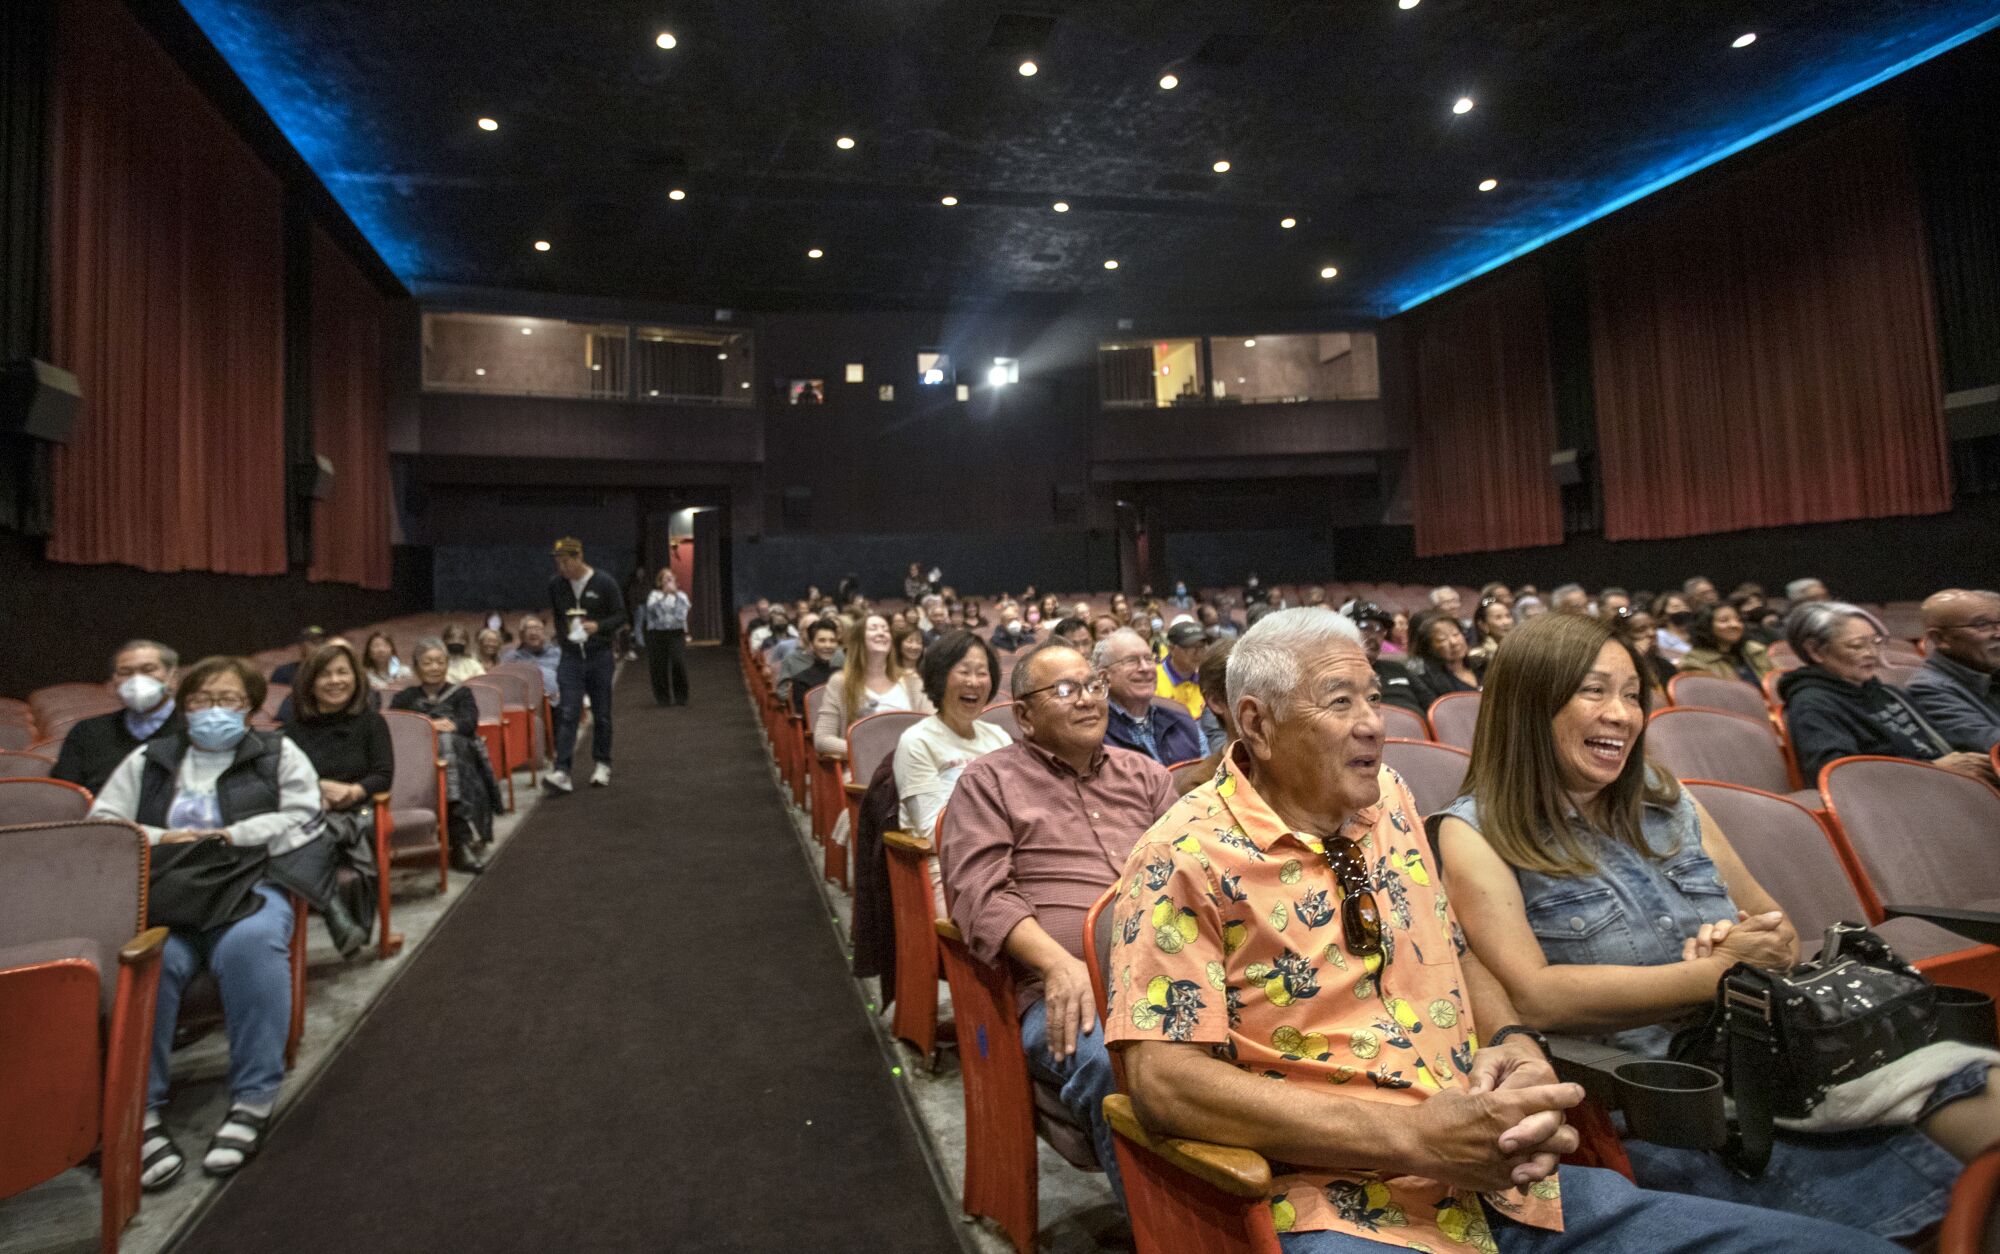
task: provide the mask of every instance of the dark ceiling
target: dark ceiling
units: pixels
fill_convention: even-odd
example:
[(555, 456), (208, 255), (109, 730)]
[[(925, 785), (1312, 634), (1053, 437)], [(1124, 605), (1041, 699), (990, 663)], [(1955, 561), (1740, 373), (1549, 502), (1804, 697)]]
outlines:
[[(977, 0), (483, 0), (183, 0), (185, 7), (393, 270), (407, 283), (469, 285), (763, 308), (932, 305), (1028, 294), (1371, 315), (1391, 312), (2000, 22), (1997, 0), (1419, 0), (1126, 0), (1005, 6)], [(1181, 86), (1157, 87), (1170, 66)]]

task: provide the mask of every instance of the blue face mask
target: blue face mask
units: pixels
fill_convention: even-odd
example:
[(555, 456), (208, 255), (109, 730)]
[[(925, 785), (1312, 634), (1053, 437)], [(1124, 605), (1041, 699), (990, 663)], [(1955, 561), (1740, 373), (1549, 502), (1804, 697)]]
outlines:
[(187, 719), (189, 735), (195, 746), (206, 751), (220, 751), (234, 748), (243, 738), (247, 730), (246, 713), (241, 711), (212, 707), (191, 712)]

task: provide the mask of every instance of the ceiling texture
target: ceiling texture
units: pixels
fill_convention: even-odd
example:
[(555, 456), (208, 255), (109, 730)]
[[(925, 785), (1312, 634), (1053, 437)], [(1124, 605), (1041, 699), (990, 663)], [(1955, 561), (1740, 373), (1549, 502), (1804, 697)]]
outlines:
[(1003, 5), (974, 0), (182, 0), (184, 7), (394, 272), (409, 286), (462, 285), (756, 308), (937, 307), (1026, 295), (1375, 316), (1395, 313), (2000, 25), (1997, 0), (1421, 0), (1103, 0)]

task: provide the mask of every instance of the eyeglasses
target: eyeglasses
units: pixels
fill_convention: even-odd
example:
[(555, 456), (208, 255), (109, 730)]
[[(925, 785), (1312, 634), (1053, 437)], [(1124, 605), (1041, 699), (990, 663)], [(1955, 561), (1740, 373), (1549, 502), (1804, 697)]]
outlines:
[(1153, 659), (1148, 654), (1140, 654), (1117, 659), (1107, 662), (1103, 668), (1106, 672), (1122, 667), (1137, 665), (1149, 667), (1153, 666)]
[(1054, 700), (1064, 703), (1073, 703), (1081, 696), (1087, 696), (1093, 700), (1105, 697), (1108, 692), (1108, 682), (1102, 675), (1087, 681), (1064, 680), (1019, 694), (1016, 699), (1023, 701), (1030, 697), (1046, 692), (1051, 694)]
[(190, 696), (185, 703), (185, 707), (189, 712), (213, 708), (242, 711), (250, 708), (247, 696), (228, 694), (217, 695), (205, 693), (197, 693)]
[(1837, 647), (1851, 653), (1879, 652), (1886, 643), (1886, 637), (1879, 635), (1859, 638), (1836, 642)]
[(1324, 854), (1337, 879), (1342, 894), (1341, 913), (1345, 948), (1361, 957), (1386, 956), (1380, 914), (1372, 889), (1365, 856), (1356, 842), (1344, 837), (1334, 836), (1323, 839)]
[(1952, 624), (1941, 624), (1940, 628), (1945, 630), (1956, 629), (1965, 629), (1985, 633), (1993, 633), (2000, 630), (2000, 618), (1979, 618), (1962, 623)]

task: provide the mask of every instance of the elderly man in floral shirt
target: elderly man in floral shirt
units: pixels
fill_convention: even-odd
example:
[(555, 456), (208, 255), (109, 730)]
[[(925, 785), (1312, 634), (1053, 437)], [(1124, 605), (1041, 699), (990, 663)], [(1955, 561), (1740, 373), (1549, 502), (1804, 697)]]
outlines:
[(1116, 891), (1107, 1030), (1140, 1117), (1156, 1132), (1253, 1147), (1273, 1160), (1272, 1218), (1286, 1254), (1364, 1254), (1382, 1244), (1432, 1251), (1557, 1254), (1588, 1249), (1743, 1251), (1890, 1250), (1894, 1247), (1846, 1227), (1707, 1199), (1640, 1190), (1615, 1172), (1555, 1165), (1578, 1141), (1562, 1113), (1583, 1099), (1579, 1086), (1558, 1083), (1535, 1035), (1516, 1026), (1504, 991), (1465, 949), (1409, 791), (1381, 762), (1380, 690), (1354, 624), (1320, 608), (1270, 613), (1239, 640), (1228, 665), (1228, 697), (1240, 735), (1213, 780), (1184, 796), (1134, 847)]

